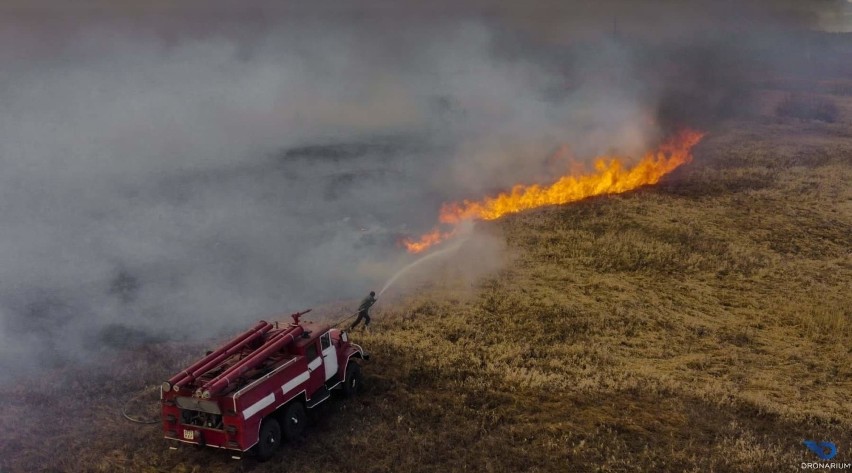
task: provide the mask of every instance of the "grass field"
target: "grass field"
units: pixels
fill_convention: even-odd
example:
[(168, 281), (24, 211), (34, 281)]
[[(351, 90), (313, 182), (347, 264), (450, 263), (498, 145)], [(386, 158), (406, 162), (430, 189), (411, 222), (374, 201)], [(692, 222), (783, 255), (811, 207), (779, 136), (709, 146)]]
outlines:
[(493, 472), (675, 471), (679, 472), (798, 471), (801, 463), (819, 460), (800, 443), (806, 439), (834, 441), (840, 451), (835, 461), (852, 461), (852, 118), (852, 97), (836, 96), (838, 115), (833, 123), (770, 114), (727, 122), (712, 131), (695, 150), (696, 160), (652, 188), (519, 214), (479, 225), (479, 230), (506, 240), (503, 269), (471, 284), (451, 264), (439, 270), (439, 276), (413, 294), (377, 305), (373, 332), (354, 335), (374, 356), (365, 368), (366, 390), (354, 401), (335, 401), (319, 409), (302, 443), (287, 446), (269, 463), (233, 459), (213, 449), (168, 451), (157, 425), (137, 425), (120, 418), (120, 408), (133, 394), (143, 393), (137, 412), (156, 414), (154, 386), (203, 348), (162, 344), (122, 354), (120, 369), (104, 367), (58, 373), (0, 389), (0, 472), (36, 471), (265, 472), (281, 471), (322, 472), (480, 471)]

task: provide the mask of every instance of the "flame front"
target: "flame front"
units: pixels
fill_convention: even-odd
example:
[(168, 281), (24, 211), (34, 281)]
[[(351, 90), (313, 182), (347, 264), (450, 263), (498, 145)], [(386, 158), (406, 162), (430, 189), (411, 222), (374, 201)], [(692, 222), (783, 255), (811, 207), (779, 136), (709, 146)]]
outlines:
[(593, 196), (626, 192), (642, 186), (656, 183), (665, 175), (691, 160), (691, 149), (704, 137), (703, 133), (686, 129), (662, 144), (657, 151), (648, 153), (634, 166), (629, 168), (617, 157), (597, 157), (594, 164), (595, 172), (589, 174), (564, 176), (550, 186), (530, 185), (515, 185), (511, 191), (481, 200), (446, 203), (442, 207), (439, 218), (440, 224), (416, 240), (406, 239), (402, 242), (409, 252), (418, 253), (455, 235), (459, 223), (468, 220), (493, 220), (505, 215), (543, 206), (569, 203)]
[(448, 231), (442, 231), (440, 227), (436, 227), (428, 233), (423, 235), (416, 241), (405, 239), (402, 242), (410, 253), (419, 253), (435, 244), (448, 239), (455, 235), (457, 228), (453, 228)]

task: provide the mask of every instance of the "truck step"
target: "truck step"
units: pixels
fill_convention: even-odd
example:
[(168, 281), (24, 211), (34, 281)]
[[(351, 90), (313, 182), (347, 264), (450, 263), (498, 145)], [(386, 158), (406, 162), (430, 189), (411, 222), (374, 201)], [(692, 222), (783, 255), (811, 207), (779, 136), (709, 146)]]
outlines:
[(329, 398), (331, 394), (329, 390), (324, 386), (323, 386), (315, 392), (310, 400), (307, 401), (306, 405), (308, 408), (312, 408)]
[(333, 387), (340, 383), (340, 381), (339, 377), (337, 373), (334, 373), (331, 378), (328, 379), (325, 384), (326, 387)]

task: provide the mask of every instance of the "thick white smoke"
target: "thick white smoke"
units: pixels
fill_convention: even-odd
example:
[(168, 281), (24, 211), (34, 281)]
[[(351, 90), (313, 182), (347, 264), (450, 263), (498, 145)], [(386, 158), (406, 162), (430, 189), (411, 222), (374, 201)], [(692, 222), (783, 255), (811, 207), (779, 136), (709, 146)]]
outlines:
[[(647, 65), (664, 62), (674, 43), (650, 51), (611, 35), (611, 17), (619, 8), (565, 10), (542, 4), (523, 9), (504, 3), (492, 11), (479, 3), (418, 5), (409, 10), (376, 3), (340, 10), (322, 4), (313, 9), (298, 4), (162, 3), (146, 9), (91, 2), (84, 8), (43, 2), (7, 6), (8, 20), (0, 25), (0, 57), (5, 63), (0, 82), (0, 371), (11, 373), (57, 361), (77, 359), (105, 346), (165, 337), (200, 337), (241, 328), (259, 316), (357, 296), (380, 285), (401, 263), (397, 239), (429, 228), (442, 201), (478, 196), (520, 182), (541, 182), (565, 171), (570, 163), (553, 155), (565, 143), (578, 162), (605, 151), (632, 155), (660, 136), (659, 111), (668, 90), (664, 71)], [(621, 20), (622, 34), (637, 33), (636, 22)], [(683, 35), (688, 29), (679, 23), (667, 36)]]

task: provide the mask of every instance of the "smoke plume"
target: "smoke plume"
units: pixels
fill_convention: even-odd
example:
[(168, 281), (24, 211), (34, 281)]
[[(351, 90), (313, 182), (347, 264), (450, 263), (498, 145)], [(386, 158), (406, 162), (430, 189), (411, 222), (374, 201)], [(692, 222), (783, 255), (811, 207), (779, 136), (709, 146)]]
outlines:
[[(153, 340), (207, 337), (240, 328), (261, 317), (331, 300), (356, 298), (381, 284), (407, 261), (396, 242), (431, 226), (441, 202), (479, 196), (518, 183), (546, 182), (603, 152), (637, 156), (678, 126), (713, 127), (718, 120), (749, 112), (747, 84), (755, 71), (784, 69), (794, 43), (802, 61), (821, 65), (795, 35), (827, 22), (842, 23), (849, 11), (843, 2), (673, 2), (477, 2), (355, 2), (340, 8), (337, 2), (145, 2), (5, 2), (0, 27), (0, 160), (0, 370), (8, 374), (89, 356), (103, 349)], [(482, 267), (492, 268), (492, 256), (481, 255)], [(473, 274), (477, 261), (464, 261)]]

